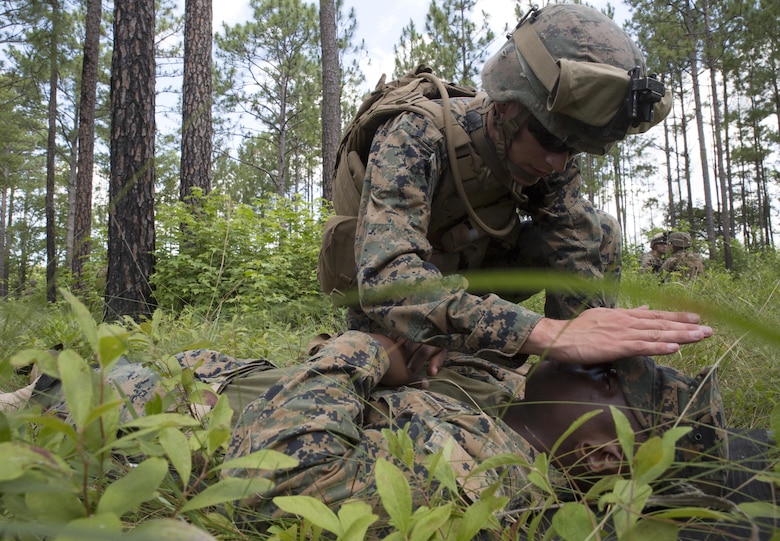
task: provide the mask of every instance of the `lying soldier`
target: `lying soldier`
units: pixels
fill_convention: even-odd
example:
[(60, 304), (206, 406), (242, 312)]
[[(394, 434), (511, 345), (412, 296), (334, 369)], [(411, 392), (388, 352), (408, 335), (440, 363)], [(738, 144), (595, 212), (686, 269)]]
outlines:
[[(728, 455), (721, 400), (713, 370), (691, 378), (673, 369), (656, 365), (649, 357), (636, 357), (589, 367), (547, 361), (510, 370), (472, 356), (450, 353), (436, 376), (418, 377), (419, 361), (425, 358), (415, 344), (360, 332), (349, 332), (325, 342), (307, 362), (290, 368), (276, 368), (265, 361), (241, 360), (201, 349), (176, 356), (182, 366), (194, 367), (197, 379), (212, 386), (213, 400), (205, 399), (196, 414), (204, 413), (219, 394), (225, 394), (237, 416), (226, 460), (262, 449), (275, 449), (298, 460), (298, 466), (285, 471), (233, 470), (225, 475), (265, 477), (276, 484), (270, 492), (253, 495), (242, 502), (243, 520), (257, 526), (281, 514), (272, 499), (279, 495), (311, 495), (335, 508), (350, 497), (369, 501), (381, 515), (373, 470), (379, 458), (398, 463), (389, 451), (382, 429), (405, 430), (413, 441), (416, 452), (413, 475), (425, 476), (425, 457), (449, 447), (451, 465), (457, 474), (463, 499), (475, 501), (483, 490), (501, 480), (501, 493), (512, 499), (507, 514), (542, 501), (547, 496), (528, 481), (528, 469), (514, 465), (488, 470), (477, 476), (469, 474), (488, 458), (506, 454), (522, 457), (531, 465), (541, 452), (551, 453), (555, 467), (548, 474), (563, 499), (586, 489), (599, 479), (625, 471), (624, 451), (617, 442), (615, 425), (606, 405), (623, 410), (640, 442), (673, 426), (690, 426), (692, 430), (678, 442), (677, 471), (671, 473), (685, 484), (695, 483), (700, 493), (729, 497)], [(119, 387), (136, 413), (143, 414), (145, 402), (164, 392), (159, 373), (148, 367), (123, 362), (114, 369), (108, 380)], [(577, 418), (595, 409), (602, 410), (556, 446), (556, 442)], [(32, 393), (34, 401), (45, 395), (40, 384)], [(417, 505), (425, 502), (425, 494), (416, 491)]]

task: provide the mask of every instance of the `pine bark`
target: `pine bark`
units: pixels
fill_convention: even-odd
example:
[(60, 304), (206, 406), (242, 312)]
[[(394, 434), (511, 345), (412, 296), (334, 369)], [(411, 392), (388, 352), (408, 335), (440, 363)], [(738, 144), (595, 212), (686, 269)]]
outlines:
[(183, 85), (182, 138), (180, 173), (181, 177), (180, 190), (180, 200), (189, 201), (193, 188), (198, 187), (204, 195), (211, 191), (211, 164), (213, 131), (211, 110), (212, 102), (212, 0), (186, 0), (185, 7), (184, 64)]
[(114, 45), (111, 70), (111, 122), (108, 249), (105, 320), (114, 320), (127, 315), (137, 320), (152, 313), (154, 303), (149, 279), (153, 270), (155, 242), (154, 192), (155, 170), (154, 161), (155, 139), (155, 101), (154, 0), (115, 0)]
[(100, 29), (102, 14), (102, 0), (88, 0), (87, 4), (86, 23), (79, 114), (78, 149), (73, 241), (73, 256), (71, 260), (71, 268), (75, 289), (81, 291), (84, 287), (83, 275), (84, 263), (89, 259), (92, 215), (92, 191), (93, 187), (96, 98), (98, 79)]

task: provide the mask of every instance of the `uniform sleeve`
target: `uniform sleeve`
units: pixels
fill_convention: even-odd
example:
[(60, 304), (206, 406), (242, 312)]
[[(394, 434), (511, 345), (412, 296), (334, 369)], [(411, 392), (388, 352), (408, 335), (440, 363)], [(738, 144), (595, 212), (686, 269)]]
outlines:
[[(580, 194), (582, 181), (577, 159), (573, 159), (564, 173), (544, 178), (530, 188), (523, 190), (529, 198), (524, 208), (532, 218), (533, 238), (525, 238), (524, 243), (532, 243), (541, 260), (537, 262), (540, 267), (577, 275), (597, 282), (603, 280), (608, 272), (615, 280), (619, 280), (622, 245), (622, 240), (618, 222), (610, 216), (594, 208), (592, 204)], [(558, 291), (547, 291), (545, 313), (549, 318), (568, 319), (574, 317), (584, 309), (595, 307), (615, 307), (615, 298), (603, 292), (583, 292), (570, 289)]]
[(361, 309), (377, 330), (399, 334), (417, 342), (423, 342), (467, 353), (489, 350), (510, 357), (516, 354), (541, 316), (516, 304), (492, 295), (481, 297), (467, 293), (465, 279), (458, 275), (443, 277), (437, 267), (426, 261), (432, 251), (427, 236), (432, 198), (447, 162), (442, 134), (426, 118), (413, 114), (405, 114), (397, 117), (377, 132), (370, 154), (362, 196), (356, 243), (357, 277)]

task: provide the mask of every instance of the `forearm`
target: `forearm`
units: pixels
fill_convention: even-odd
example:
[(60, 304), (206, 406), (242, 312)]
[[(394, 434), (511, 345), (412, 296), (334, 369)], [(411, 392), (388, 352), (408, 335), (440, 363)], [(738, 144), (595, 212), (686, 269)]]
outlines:
[(466, 279), (455, 274), (444, 278), (438, 268), (427, 261), (432, 249), (427, 238), (432, 196), (436, 189), (445, 155), (435, 140), (438, 131), (426, 138), (418, 133), (426, 132), (423, 120), (412, 117), (404, 124), (401, 120), (379, 135), (369, 161), (357, 233), (356, 252), (358, 287), (362, 311), (385, 332), (401, 335), (415, 342), (422, 342), (456, 351), (475, 353), (483, 349), (490, 349), (511, 356), (515, 355), (540, 316), (494, 295), (479, 297), (468, 293)]

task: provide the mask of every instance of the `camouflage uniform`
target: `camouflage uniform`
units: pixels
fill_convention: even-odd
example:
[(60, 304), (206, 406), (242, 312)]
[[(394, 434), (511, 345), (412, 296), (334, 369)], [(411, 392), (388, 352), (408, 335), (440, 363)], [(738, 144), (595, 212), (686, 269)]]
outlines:
[(704, 264), (702, 259), (698, 254), (685, 250), (674, 253), (666, 259), (662, 267), (662, 271), (667, 274), (676, 272), (686, 279), (693, 279), (699, 277), (704, 276), (705, 272)]
[[(174, 356), (181, 368), (193, 368), (196, 378), (214, 392), (228, 394), (232, 407), (240, 411), (225, 459), (235, 458), (264, 449), (273, 449), (299, 460), (298, 467), (275, 471), (240, 469), (222, 472), (225, 476), (266, 478), (276, 484), (270, 490), (247, 497), (237, 509), (240, 521), (253, 528), (280, 513), (271, 500), (278, 495), (308, 494), (335, 508), (349, 498), (366, 499), (383, 516), (378, 504), (374, 468), (379, 458), (393, 462), (413, 479), (415, 504), (422, 504), (435, 488), (419, 482), (428, 479), (424, 459), (451, 444), (450, 460), (464, 499), (476, 501), (484, 489), (501, 481), (497, 495), (510, 496), (512, 509), (541, 505), (547, 496), (528, 481), (528, 470), (515, 466), (498, 466), (475, 474), (473, 470), (487, 459), (507, 452), (533, 463), (538, 451), (499, 418), (509, 404), (523, 399), (530, 364), (511, 370), (470, 355), (452, 353), (427, 390), (409, 387), (391, 388), (378, 385), (390, 362), (385, 349), (370, 335), (351, 331), (326, 342), (308, 362), (288, 368), (277, 368), (267, 361), (237, 359), (209, 350), (190, 351)], [(723, 411), (715, 373), (706, 370), (693, 379), (642, 356), (614, 363), (621, 389), (640, 429), (658, 435), (671, 426), (691, 426), (694, 430), (680, 441), (679, 460), (687, 463), (679, 475), (686, 482), (696, 478), (720, 487), (724, 471), (711, 465), (724, 457)], [(159, 370), (152, 366), (124, 363), (113, 368), (108, 380), (119, 388), (133, 410), (124, 410), (123, 419), (145, 414), (145, 404), (157, 396), (169, 396)], [(415, 447), (414, 464), (411, 470), (390, 454), (383, 429), (407, 431)], [(564, 474), (553, 468), (545, 473), (562, 501), (572, 493)], [(689, 462), (710, 461), (710, 466), (692, 467)]]
[[(488, 98), (449, 99), (455, 122), (470, 136), (472, 148), (456, 148), (458, 167), (451, 166), (444, 134), (432, 119), (410, 111), (389, 119), (375, 133), (363, 177), (355, 246), (359, 306), (348, 309), (349, 329), (390, 333), (460, 352), (522, 360), (519, 351), (541, 316), (515, 303), (536, 291), (522, 291), (515, 297), (502, 298), (487, 290), (469, 294), (465, 277), (455, 273), (469, 270), (534, 268), (543, 272), (563, 271), (599, 281), (607, 275), (616, 280), (620, 277), (621, 235), (616, 219), (595, 209), (580, 193), (582, 181), (576, 157), (569, 161), (564, 172), (543, 178), (530, 187), (522, 187), (512, 179), (520, 178), (526, 186), (538, 179), (506, 155), (514, 140), (525, 127), (546, 151), (560, 156), (564, 152), (605, 154), (618, 139), (646, 130), (667, 115), (672, 102), (659, 81), (646, 74), (644, 56), (629, 36), (599, 11), (577, 4), (557, 4), (529, 11), (497, 54), (486, 61), (481, 80)], [(602, 293), (547, 290), (545, 316), (558, 319), (573, 318), (586, 308), (615, 305), (613, 296)], [(475, 175), (460, 175), (471, 184), (462, 188), (474, 212), (468, 212), (467, 204), (446, 195), (454, 192), (453, 170), (462, 171), (468, 163)], [(518, 105), (519, 113), (494, 123), (495, 130), (486, 133), (488, 116), (495, 103)], [(511, 234), (484, 237), (492, 229), (499, 232), (510, 217), (518, 221)], [(437, 226), (449, 220), (464, 227), (457, 236)]]
[(642, 255), (639, 262), (639, 269), (640, 273), (648, 272), (652, 272), (656, 273), (661, 271), (663, 261), (656, 251), (649, 251)]
[[(643, 254), (640, 259), (639, 264), (639, 273), (650, 272), (656, 273), (660, 272), (664, 261), (663, 257), (666, 252), (668, 236), (667, 232), (654, 234), (650, 241), (650, 251)], [(661, 245), (665, 248), (661, 251), (655, 247)]]
[(675, 231), (669, 234), (669, 243), (672, 248), (672, 254), (665, 260), (662, 270), (666, 275), (664, 279), (667, 279), (669, 274), (675, 272), (680, 274), (683, 278), (692, 279), (703, 276), (705, 271), (704, 264), (700, 256), (694, 252), (690, 251), (692, 246), (692, 238), (690, 234), (686, 232)]
[[(526, 472), (514, 466), (472, 474), (473, 469), (487, 458), (506, 453), (524, 457), (532, 462), (537, 452), (506, 424), (491, 417), (471, 400), (462, 401), (436, 391), (459, 393), (469, 397), (482, 397), (479, 404), (495, 414), (496, 409), (513, 397), (522, 398), (525, 379), (524, 373), (503, 369), (477, 358), (455, 354), (434, 382), (435, 392), (408, 387), (384, 388), (378, 384), (390, 363), (384, 349), (369, 334), (348, 332), (326, 344), (313, 358), (277, 383), (245, 409), (233, 436), (226, 459), (236, 458), (262, 449), (273, 449), (298, 459), (299, 466), (287, 471), (233, 470), (224, 475), (263, 477), (276, 483), (272, 491), (247, 498), (242, 504), (252, 509), (246, 520), (257, 521), (278, 511), (271, 501), (274, 496), (303, 494), (315, 497), (330, 506), (354, 497), (371, 502), (379, 513), (373, 469), (378, 459), (386, 459), (405, 469), (389, 452), (381, 429), (406, 430), (415, 444), (414, 471), (407, 471), (409, 476), (427, 479), (423, 465), (425, 457), (440, 450), (450, 441), (454, 444), (450, 462), (456, 473), (464, 496), (476, 500), (481, 491), (504, 475), (501, 494), (522, 495), (526, 504), (539, 495), (526, 479)], [(553, 481), (565, 486), (564, 478), (552, 470)], [(416, 505), (425, 503), (424, 494), (417, 494)]]
[[(466, 293), (466, 280), (457, 274), (443, 279), (439, 260), (441, 239), (429, 239), (429, 226), (435, 214), (447, 212), (437, 200), (439, 192), (453, 189), (445, 185), (448, 160), (444, 137), (429, 118), (411, 112), (393, 118), (377, 131), (368, 162), (360, 207), (355, 248), (360, 306), (348, 309), (348, 328), (370, 332), (390, 332), (407, 336), (413, 341), (430, 343), (454, 351), (477, 353), (487, 350), (514, 358), (541, 315), (491, 293), (482, 296)], [(518, 211), (531, 219), (518, 224), (508, 238), (485, 238), (486, 246), (469, 262), (462, 255), (452, 270), (482, 269), (543, 268), (571, 272), (599, 280), (607, 273), (619, 279), (621, 243), (618, 223), (580, 196), (581, 178), (577, 161), (572, 158), (563, 174), (546, 177), (517, 196), (494, 180), (487, 179), (484, 190), (497, 192), (492, 205), (506, 204), (494, 220), (501, 224)], [(614, 306), (613, 299), (595, 298), (569, 291), (565, 293), (547, 292), (546, 316), (562, 319), (571, 317), (586, 307)], [(481, 116), (467, 111), (468, 99), (452, 99), (452, 108), (456, 121), (469, 133), (481, 127)]]

